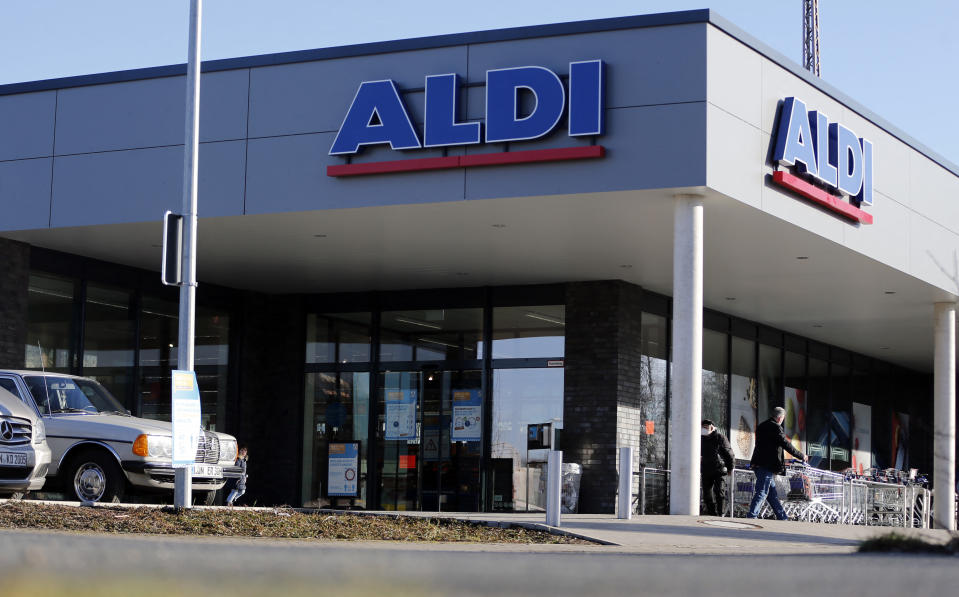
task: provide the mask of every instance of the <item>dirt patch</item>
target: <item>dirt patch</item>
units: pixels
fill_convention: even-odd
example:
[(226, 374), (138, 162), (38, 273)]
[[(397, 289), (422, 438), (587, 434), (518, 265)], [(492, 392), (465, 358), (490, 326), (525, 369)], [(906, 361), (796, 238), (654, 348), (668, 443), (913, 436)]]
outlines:
[(168, 509), (141, 507), (132, 508), (111, 506), (81, 507), (10, 501), (0, 506), (0, 528), (41, 529), (48, 530), (207, 536), (291, 538), (326, 540), (548, 544), (592, 544), (585, 540), (522, 528), (501, 528), (459, 520), (404, 516), (378, 516), (332, 513), (301, 513), (291, 509), (280, 508), (269, 511), (238, 509), (195, 509), (178, 512)]

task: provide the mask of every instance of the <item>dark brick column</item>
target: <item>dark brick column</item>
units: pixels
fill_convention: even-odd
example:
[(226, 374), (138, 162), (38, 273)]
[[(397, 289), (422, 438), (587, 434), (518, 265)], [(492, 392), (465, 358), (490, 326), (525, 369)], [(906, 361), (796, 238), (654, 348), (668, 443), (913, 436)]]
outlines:
[(239, 387), (236, 411), (232, 418), (238, 441), (249, 448), (250, 456), (248, 471), (250, 477), (244, 502), (248, 504), (271, 505), (299, 505), (300, 464), (302, 451), (303, 380), (305, 345), (305, 312), (302, 300), (294, 296), (273, 296), (249, 293), (242, 300), (239, 361)]
[(640, 375), (642, 288), (619, 281), (568, 283), (566, 295), (566, 335), (563, 448), (565, 461), (579, 463), (583, 468), (580, 492), (579, 512), (588, 513), (614, 513), (616, 504), (618, 447), (628, 445), (638, 448), (641, 423), (639, 403), (640, 397)]
[(0, 238), (0, 311), (0, 368), (23, 368), (25, 364), (25, 347), (28, 323), (27, 316), (30, 261), (30, 245)]

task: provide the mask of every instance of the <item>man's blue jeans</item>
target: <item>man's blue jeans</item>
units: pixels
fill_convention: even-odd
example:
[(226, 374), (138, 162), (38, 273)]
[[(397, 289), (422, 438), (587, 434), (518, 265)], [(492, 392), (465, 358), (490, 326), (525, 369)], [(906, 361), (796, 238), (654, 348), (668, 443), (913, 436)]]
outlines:
[(757, 518), (760, 510), (764, 501), (768, 501), (776, 516), (780, 520), (787, 520), (788, 517), (779, 499), (774, 480), (775, 475), (773, 472), (761, 467), (754, 468), (756, 479), (755, 493), (746, 518)]

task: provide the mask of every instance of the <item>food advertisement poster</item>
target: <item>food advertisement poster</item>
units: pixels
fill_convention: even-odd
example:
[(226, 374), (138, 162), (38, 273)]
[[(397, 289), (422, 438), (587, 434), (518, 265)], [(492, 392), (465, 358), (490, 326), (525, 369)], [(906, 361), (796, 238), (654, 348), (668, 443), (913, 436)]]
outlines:
[[(794, 446), (804, 453), (806, 453), (805, 439), (806, 421), (806, 391), (801, 389), (786, 387), (784, 388), (785, 402), (784, 408), (786, 412), (783, 427), (786, 435)], [(793, 458), (790, 454), (786, 453), (786, 459)]]
[(756, 379), (733, 374), (731, 378), (731, 442), (734, 454), (737, 459), (750, 460), (753, 451), (755, 431), (757, 423), (757, 404)]

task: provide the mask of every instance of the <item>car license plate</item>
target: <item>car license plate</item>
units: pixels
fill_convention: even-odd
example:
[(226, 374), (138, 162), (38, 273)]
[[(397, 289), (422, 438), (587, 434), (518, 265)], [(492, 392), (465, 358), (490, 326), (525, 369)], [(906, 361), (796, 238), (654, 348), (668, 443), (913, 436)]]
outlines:
[(222, 467), (216, 465), (198, 464), (193, 464), (191, 475), (194, 477), (222, 478)]
[(8, 452), (0, 452), (0, 466), (22, 467), (27, 466), (27, 455), (25, 454)]

